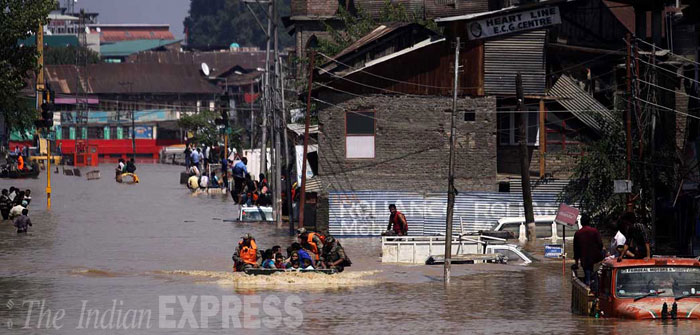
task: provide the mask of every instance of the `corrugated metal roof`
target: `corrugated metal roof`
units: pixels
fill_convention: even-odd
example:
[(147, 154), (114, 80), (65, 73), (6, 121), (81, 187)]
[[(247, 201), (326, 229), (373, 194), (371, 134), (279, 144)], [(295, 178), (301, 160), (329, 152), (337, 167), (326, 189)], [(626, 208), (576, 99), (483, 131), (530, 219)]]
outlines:
[[(329, 234), (340, 236), (377, 236), (386, 230), (389, 217), (388, 204), (394, 204), (405, 215), (409, 226), (409, 235), (433, 235), (444, 234), (445, 230), (447, 197), (445, 193), (420, 194), (412, 192), (378, 191), (358, 191), (352, 192), (334, 191), (329, 193)], [(462, 192), (455, 198), (455, 210), (453, 218), (453, 230), (458, 233), (463, 225), (465, 232), (494, 228), (499, 218), (524, 216), (522, 196), (516, 194), (492, 192)], [(554, 215), (558, 207), (557, 195), (550, 193), (533, 193), (533, 207), (536, 215)]]
[[(299, 136), (303, 136), (305, 132), (305, 126), (306, 125), (302, 124), (291, 123), (287, 125), (287, 128)], [(309, 130), (309, 134), (317, 134), (319, 129), (318, 125), (310, 125)]]
[(199, 94), (215, 94), (220, 93), (220, 89), (215, 85), (211, 84), (199, 71), (199, 66), (184, 64), (132, 64), (124, 63), (119, 64), (101, 63), (89, 65), (85, 67), (77, 67), (73, 65), (48, 65), (45, 70), (46, 79), (59, 94), (76, 94), (79, 75), (81, 91), (87, 94), (120, 94), (141, 93), (164, 94), (180, 93)]
[[(76, 35), (44, 35), (44, 45), (50, 47), (57, 47), (78, 46), (78, 39)], [(18, 45), (36, 45), (36, 40), (34, 35), (29, 37), (18, 41)]]
[[(560, 194), (567, 185), (568, 185), (569, 181), (568, 179), (538, 179), (530, 181), (532, 193), (547, 193)], [(522, 183), (521, 179), (509, 179), (510, 188), (509, 192), (511, 193), (522, 194)]]
[(510, 35), (496, 37), (485, 41), (484, 46), (485, 50), (484, 69), (484, 87), (486, 95), (515, 95), (515, 77), (518, 72), (522, 74), (523, 90), (525, 95), (544, 95), (546, 86), (545, 48), (546, 30), (536, 30)]
[(104, 57), (124, 57), (135, 53), (154, 49), (181, 42), (183, 40), (171, 40), (149, 39), (141, 39), (139, 40), (133, 40), (102, 44), (100, 47), (100, 54)]
[(559, 98), (558, 103), (568, 110), (577, 118), (585, 124), (595, 130), (601, 131), (601, 126), (598, 121), (598, 116), (609, 121), (613, 121), (614, 117), (613, 113), (582, 89), (574, 79), (566, 75), (562, 75), (549, 91), (549, 95)]
[(338, 59), (342, 57), (346, 56), (358, 50), (364, 46), (369, 44), (374, 41), (395, 31), (413, 24), (411, 23), (397, 22), (384, 25), (380, 25), (368, 34), (362, 37), (340, 52), (332, 58)]
[(239, 66), (244, 69), (254, 69), (264, 67), (265, 61), (265, 52), (232, 52), (228, 51), (222, 52), (156, 52), (146, 51), (132, 55), (127, 58), (127, 63), (154, 64), (192, 64), (198, 67), (204, 62), (209, 66), (212, 71), (211, 76), (218, 76), (235, 66)]

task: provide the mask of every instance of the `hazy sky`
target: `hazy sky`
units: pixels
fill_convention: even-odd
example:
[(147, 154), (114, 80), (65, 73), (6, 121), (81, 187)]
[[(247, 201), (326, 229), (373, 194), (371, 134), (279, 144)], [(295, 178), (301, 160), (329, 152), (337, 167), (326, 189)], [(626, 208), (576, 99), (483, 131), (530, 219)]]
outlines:
[[(138, 23), (161, 24), (170, 24), (170, 31), (174, 34), (177, 39), (184, 39), (183, 24), (184, 19), (188, 14), (190, 0), (78, 0), (75, 4), (76, 12), (83, 7), (86, 11), (99, 13), (98, 20), (101, 23)], [(66, 0), (60, 0), (61, 6), (65, 6)]]

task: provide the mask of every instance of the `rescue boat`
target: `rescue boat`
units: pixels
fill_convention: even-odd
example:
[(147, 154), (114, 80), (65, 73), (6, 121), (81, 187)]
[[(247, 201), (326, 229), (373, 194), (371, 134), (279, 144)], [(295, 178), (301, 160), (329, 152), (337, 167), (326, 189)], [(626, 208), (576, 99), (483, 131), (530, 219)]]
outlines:
[(132, 184), (139, 183), (139, 179), (137, 175), (132, 173), (121, 173), (123, 174), (118, 174), (115, 179), (119, 183)]
[(700, 258), (655, 257), (647, 260), (639, 259), (625, 259), (619, 262), (615, 259), (605, 259), (590, 288), (572, 270), (572, 293), (571, 308), (573, 313), (598, 317), (646, 320), (657, 319), (700, 320)]

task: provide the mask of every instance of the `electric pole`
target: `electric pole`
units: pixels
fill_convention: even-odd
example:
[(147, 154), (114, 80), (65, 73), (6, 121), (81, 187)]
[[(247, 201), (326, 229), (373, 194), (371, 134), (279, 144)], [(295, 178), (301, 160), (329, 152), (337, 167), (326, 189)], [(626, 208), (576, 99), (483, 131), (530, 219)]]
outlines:
[(267, 12), (267, 19), (266, 42), (265, 65), (263, 96), (263, 100), (262, 133), (261, 156), (261, 164), (260, 171), (267, 175), (267, 133), (268, 119), (270, 107), (270, 91), (269, 84), (270, 62), (271, 35), (272, 27), (271, 10), (272, 4), (268, 1)]
[(452, 230), (455, 197), (454, 176), (455, 165), (456, 127), (457, 101), (458, 87), (460, 38), (456, 37), (454, 69), (454, 81), (451, 122), (449, 160), (448, 183), (448, 198), (446, 224), (445, 249), (444, 262), (444, 283), (448, 285), (450, 281), (451, 263), (451, 252)]
[[(279, 120), (278, 114), (280, 111), (284, 114), (284, 110), (280, 108), (273, 108), (273, 117), (275, 133), (274, 139), (275, 153), (274, 170), (275, 170), (273, 194), (274, 210), (276, 220), (278, 228), (282, 228), (282, 205), (281, 192), (282, 188), (281, 175), (281, 157), (280, 131)], [(272, 0), (272, 7), (273, 11), (272, 20), (274, 20), (273, 26), (274, 48), (274, 53), (275, 61), (274, 66), (275, 82), (275, 90), (277, 93), (277, 98), (282, 97), (279, 84), (280, 68), (278, 33), (277, 18), (278, 20), (277, 0)], [(281, 103), (276, 106), (281, 107)]]
[(525, 108), (524, 103), (524, 96), (522, 84), (522, 77), (520, 73), (516, 74), (516, 95), (518, 107), (517, 108), (520, 121), (519, 126), (520, 163), (521, 173), (521, 179), (523, 199), (523, 204), (527, 228), (528, 241), (533, 242), (536, 237), (536, 231), (532, 198), (529, 169), (530, 165), (527, 144), (527, 129), (528, 113)]
[[(43, 25), (40, 24), (36, 36), (36, 44), (38, 55), (39, 55), (38, 60), (39, 70), (37, 74), (36, 91), (36, 107), (42, 115), (44, 111), (42, 107), (42, 98), (46, 89), (44, 74), (43, 30)], [(47, 180), (46, 192), (47, 198), (47, 210), (51, 210), (51, 147), (50, 142), (47, 137)], [(49, 126), (47, 134), (51, 132)], [(39, 141), (41, 141), (41, 137), (39, 135)]]
[[(631, 124), (632, 104), (632, 99), (636, 98), (632, 95), (632, 82), (631, 56), (632, 52), (631, 47), (631, 33), (626, 33), (627, 51), (627, 55), (626, 64), (627, 76), (626, 80), (627, 98), (626, 125), (626, 168), (627, 180), (632, 180), (631, 171), (632, 143), (632, 128)], [(633, 211), (632, 194), (628, 192), (626, 206), (628, 211)]]
[(303, 146), (302, 167), (300, 198), (300, 203), (298, 208), (299, 212), (298, 227), (300, 228), (304, 227), (304, 213), (306, 186), (307, 155), (308, 151), (309, 134), (310, 120), (311, 98), (313, 79), (315, 53), (312, 49), (310, 57), (309, 69), (308, 92), (305, 119), (305, 126)]

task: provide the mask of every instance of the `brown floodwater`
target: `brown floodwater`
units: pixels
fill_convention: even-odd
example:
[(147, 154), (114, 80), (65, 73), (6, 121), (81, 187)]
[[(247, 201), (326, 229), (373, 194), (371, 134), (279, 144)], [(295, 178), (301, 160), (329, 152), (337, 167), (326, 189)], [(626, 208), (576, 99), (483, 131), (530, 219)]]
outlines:
[[(563, 277), (561, 261), (543, 260), (526, 267), (511, 265), (454, 265), (452, 283), (446, 288), (442, 281), (442, 266), (381, 265), (379, 238), (340, 239), (355, 264), (340, 275), (296, 274), (267, 277), (251, 277), (231, 273), (231, 255), (240, 236), (247, 232), (253, 234), (261, 247), (286, 246), (292, 241), (285, 229), (278, 229), (272, 224), (244, 224), (227, 221), (237, 216), (230, 197), (219, 195), (193, 195), (178, 183), (180, 167), (165, 165), (140, 165), (137, 172), (142, 182), (136, 185), (117, 184), (113, 179), (112, 165), (105, 165), (101, 167), (103, 178), (97, 180), (61, 175), (53, 175), (52, 210), (47, 212), (45, 204), (45, 173), (37, 180), (0, 180), (0, 188), (15, 186), (34, 191), (29, 213), (34, 225), (27, 236), (17, 235), (9, 221), (0, 222), (0, 333), (11, 334), (99, 334), (103, 333), (146, 334), (154, 333), (175, 334), (205, 333), (286, 334), (450, 333), (627, 334), (700, 334), (700, 322), (623, 321), (581, 317), (570, 314), (570, 287), (567, 274)], [(239, 305), (232, 317), (223, 317), (222, 302), (228, 299)], [(214, 305), (218, 311), (207, 318), (203, 312)], [(164, 329), (168, 320), (175, 320), (175, 329)], [(273, 309), (262, 306), (260, 301), (272, 301)], [(139, 322), (131, 323), (136, 312), (143, 316)], [(137, 325), (133, 329), (116, 329), (121, 325)], [(531, 251), (541, 255), (542, 246), (538, 245)]]

